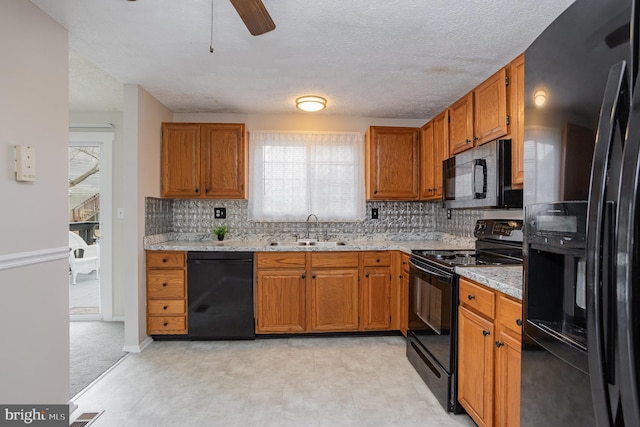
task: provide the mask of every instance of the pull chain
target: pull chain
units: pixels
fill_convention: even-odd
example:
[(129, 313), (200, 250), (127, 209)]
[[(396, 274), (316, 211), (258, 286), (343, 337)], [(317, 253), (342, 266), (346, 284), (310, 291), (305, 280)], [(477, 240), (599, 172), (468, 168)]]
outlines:
[(211, 0), (211, 38), (210, 49), (210, 53), (214, 53), (214, 0)]

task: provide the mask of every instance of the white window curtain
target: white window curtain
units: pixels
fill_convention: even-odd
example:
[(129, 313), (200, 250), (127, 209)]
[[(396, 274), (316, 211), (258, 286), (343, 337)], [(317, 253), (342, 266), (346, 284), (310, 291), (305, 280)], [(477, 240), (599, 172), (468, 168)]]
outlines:
[(364, 136), (356, 132), (298, 132), (276, 131), (253, 131), (250, 135), (250, 186), (248, 212), (249, 221), (305, 221), (308, 215), (314, 213), (322, 222), (331, 221), (359, 221), (365, 219), (364, 168)]

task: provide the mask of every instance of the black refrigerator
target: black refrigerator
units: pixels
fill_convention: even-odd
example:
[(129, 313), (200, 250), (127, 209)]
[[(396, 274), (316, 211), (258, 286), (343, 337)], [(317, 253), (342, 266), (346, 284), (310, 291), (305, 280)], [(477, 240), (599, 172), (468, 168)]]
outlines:
[(525, 173), (524, 198), (526, 226), (523, 307), (525, 316), (522, 359), (521, 422), (522, 426), (640, 426), (639, 371), (640, 347), (640, 91), (635, 89), (638, 72), (638, 0), (577, 0), (538, 37), (525, 52)]

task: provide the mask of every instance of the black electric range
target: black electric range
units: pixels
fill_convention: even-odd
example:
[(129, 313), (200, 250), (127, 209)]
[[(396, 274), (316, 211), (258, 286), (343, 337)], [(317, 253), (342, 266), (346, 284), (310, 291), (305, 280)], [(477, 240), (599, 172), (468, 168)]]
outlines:
[(469, 266), (514, 264), (521, 265), (523, 240), (522, 221), (501, 220), (478, 220), (474, 232), (476, 239), (475, 248), (460, 250), (413, 250), (410, 259), (409, 297), (407, 347), (407, 356), (409, 360), (442, 405), (447, 411), (457, 413), (465, 412), (457, 401), (457, 334), (458, 276), (455, 272), (455, 266)]

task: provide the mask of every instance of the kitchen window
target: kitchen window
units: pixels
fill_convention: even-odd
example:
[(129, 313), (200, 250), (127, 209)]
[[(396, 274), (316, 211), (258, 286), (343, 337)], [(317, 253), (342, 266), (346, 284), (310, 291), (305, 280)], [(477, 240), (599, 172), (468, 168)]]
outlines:
[(314, 213), (322, 221), (356, 221), (363, 220), (365, 216), (364, 161), (364, 136), (359, 132), (298, 132), (276, 131), (255, 131), (250, 134), (250, 165), (249, 220), (260, 221), (305, 221), (309, 214)]

